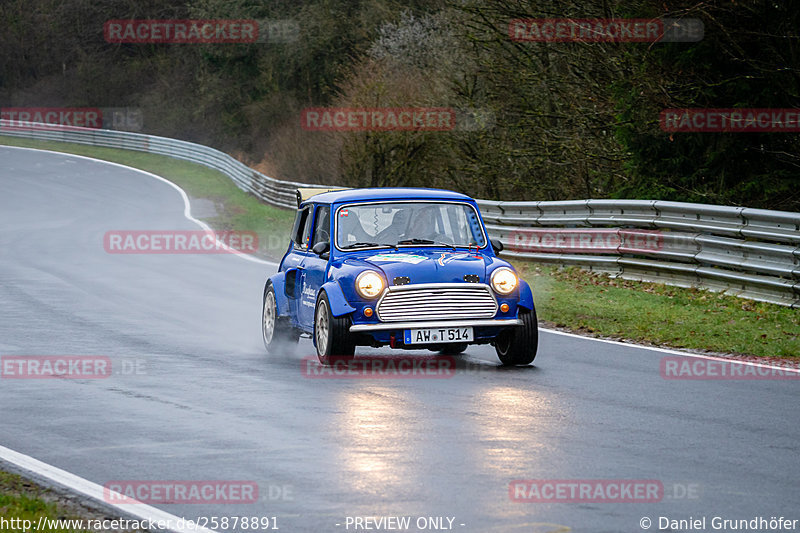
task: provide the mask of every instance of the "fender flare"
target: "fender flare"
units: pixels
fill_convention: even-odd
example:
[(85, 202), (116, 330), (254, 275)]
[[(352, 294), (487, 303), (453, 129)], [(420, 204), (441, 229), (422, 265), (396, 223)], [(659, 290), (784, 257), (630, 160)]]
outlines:
[(529, 284), (525, 281), (520, 278), (519, 297), (518, 306), (528, 310), (534, 310), (534, 305), (532, 291)]
[(318, 296), (324, 291), (327, 295), (330, 306), (330, 313), (335, 317), (346, 315), (355, 311), (355, 308), (350, 305), (345, 297), (341, 288), (337, 281), (329, 281), (321, 286)]
[(278, 316), (288, 316), (288, 312), (289, 308), (288, 303), (288, 299), (285, 294), (284, 290), (285, 282), (285, 272), (280, 272), (269, 278), (268, 279), (264, 287), (264, 292), (262, 298), (262, 308), (263, 306), (263, 298), (265, 298), (268, 287), (272, 285), (274, 289), (276, 299), (277, 313)]

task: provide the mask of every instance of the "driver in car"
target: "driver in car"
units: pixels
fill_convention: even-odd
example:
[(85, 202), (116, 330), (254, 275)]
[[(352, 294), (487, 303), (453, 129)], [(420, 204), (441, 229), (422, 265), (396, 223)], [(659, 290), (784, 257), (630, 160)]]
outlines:
[(435, 206), (427, 206), (415, 211), (409, 227), (404, 239), (422, 239), (436, 241), (440, 241), (442, 236), (438, 233), (436, 228), (437, 224), (437, 219), (436, 212), (438, 208)]

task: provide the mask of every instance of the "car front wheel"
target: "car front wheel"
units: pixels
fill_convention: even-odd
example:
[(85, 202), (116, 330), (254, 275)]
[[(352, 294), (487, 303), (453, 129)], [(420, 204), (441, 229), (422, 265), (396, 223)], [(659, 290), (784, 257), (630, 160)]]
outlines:
[(497, 355), (503, 365), (528, 365), (533, 361), (537, 353), (538, 343), (538, 327), (535, 309), (528, 311), (520, 309), (519, 318), (523, 320), (523, 325), (511, 328), (500, 334), (494, 343)]
[(290, 348), (298, 342), (299, 336), (297, 332), (290, 323), (288, 317), (279, 317), (278, 314), (275, 292), (271, 282), (265, 291), (262, 318), (262, 336), (267, 352), (274, 354), (281, 348)]
[(355, 345), (349, 332), (350, 320), (349, 316), (335, 317), (331, 313), (329, 300), (324, 290), (318, 298), (315, 311), (314, 332), (314, 338), (319, 361), (324, 365), (331, 365), (338, 361), (348, 361), (354, 357)]

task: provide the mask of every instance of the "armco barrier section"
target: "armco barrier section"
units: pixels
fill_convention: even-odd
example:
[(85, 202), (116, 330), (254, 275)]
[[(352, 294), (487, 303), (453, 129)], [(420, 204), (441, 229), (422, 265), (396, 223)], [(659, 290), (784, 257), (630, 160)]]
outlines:
[[(554, 264), (575, 265), (629, 279), (650, 280), (678, 286), (694, 286), (727, 291), (744, 297), (800, 308), (800, 213), (651, 200), (591, 200), (532, 202), (502, 202), (478, 200), (490, 237), (503, 243), (506, 255)], [(304, 186), (320, 186), (273, 179), (248, 167), (229, 155), (209, 147), (184, 141), (135, 133), (72, 127), (62, 128), (41, 124), (0, 121), (0, 134), (12, 136), (135, 150), (183, 159), (218, 170), (233, 180), (238, 187), (275, 206), (292, 208), (296, 206), (295, 189)]]
[[(489, 234), (504, 244), (507, 255), (549, 263), (576, 265), (629, 279), (649, 280), (680, 286), (695, 286), (727, 291), (744, 297), (800, 308), (800, 213), (650, 200), (589, 200), (554, 202), (499, 202), (478, 200)], [(600, 232), (602, 253), (592, 253), (592, 232)]]
[(182, 159), (220, 171), (231, 179), (241, 189), (253, 194), (266, 203), (285, 208), (296, 208), (295, 190), (299, 187), (306, 187), (310, 185), (273, 179), (249, 167), (227, 154), (212, 148), (189, 142), (149, 135), (128, 132), (72, 127), (60, 127), (43, 124), (0, 120), (0, 134), (19, 137), (84, 144), (95, 146), (135, 150)]

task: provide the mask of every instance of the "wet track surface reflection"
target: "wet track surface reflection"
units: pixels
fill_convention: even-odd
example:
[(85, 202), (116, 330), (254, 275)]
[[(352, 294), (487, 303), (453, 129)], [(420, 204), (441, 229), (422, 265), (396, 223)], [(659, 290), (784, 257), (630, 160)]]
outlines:
[[(114, 373), (104, 379), (0, 380), (0, 443), (102, 485), (111, 480), (252, 480), (261, 488), (257, 503), (157, 504), (159, 508), (181, 516), (237, 515), (278, 516), (282, 531), (344, 531), (347, 516), (453, 517), (455, 531), (638, 531), (642, 516), (781, 516), (797, 508), (798, 450), (797, 381), (701, 382), (663, 380), (658, 372), (662, 353), (542, 332), (534, 367), (502, 369), (491, 346), (470, 347), (448, 375), (420, 378), (371, 377), (330, 379), (307, 374), (314, 350), (308, 338), (286, 354), (266, 355), (260, 337), (261, 288), (272, 268), (229, 255), (111, 255), (103, 250), (103, 234), (114, 229), (198, 229), (182, 216), (184, 204), (175, 189), (137, 172), (65, 156), (0, 148), (0, 355), (102, 355), (110, 358), (117, 371), (130, 361), (140, 372)], [(519, 479), (656, 479), (664, 483), (664, 497), (657, 503), (533, 503), (512, 501), (508, 485)], [(429, 352), (394, 353), (388, 350), (359, 349), (357, 357), (437, 357)], [(696, 487), (689, 497), (673, 487)]]

